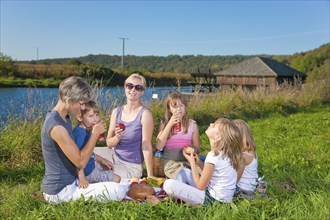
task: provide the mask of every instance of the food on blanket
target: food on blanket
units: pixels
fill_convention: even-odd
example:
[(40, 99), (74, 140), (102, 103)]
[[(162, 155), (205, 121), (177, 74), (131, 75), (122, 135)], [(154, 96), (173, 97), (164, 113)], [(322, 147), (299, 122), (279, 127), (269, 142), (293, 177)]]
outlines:
[(161, 189), (158, 194), (158, 196), (166, 196), (167, 194), (164, 189)]
[(165, 183), (165, 178), (157, 178), (157, 183), (160, 188), (162, 188), (164, 181)]
[(143, 178), (140, 183), (140, 184), (149, 185), (146, 178)]
[(194, 152), (194, 148), (193, 148), (189, 146), (185, 146), (183, 149), (183, 151), (189, 156), (190, 156), (192, 152), (194, 156), (198, 155)]
[(130, 181), (131, 185), (130, 183), (130, 187), (131, 187), (139, 183), (139, 179), (136, 177), (132, 177)]
[(152, 186), (153, 187), (159, 187), (157, 182), (157, 178), (155, 177), (147, 177), (146, 182), (147, 180), (148, 185)]
[(124, 131), (125, 129), (125, 125), (123, 123), (119, 123), (115, 126), (118, 127)]
[(139, 182), (139, 178), (135, 177), (132, 177), (130, 181), (132, 183), (133, 182), (137, 182), (138, 183)]
[(135, 185), (140, 184), (137, 182), (133, 182), (130, 184), (130, 188), (131, 187)]
[(135, 200), (142, 200), (146, 199), (147, 196), (151, 195), (155, 195), (156, 193), (153, 187), (152, 187), (148, 185), (142, 184), (138, 184), (131, 187), (130, 188), (127, 194), (129, 197)]

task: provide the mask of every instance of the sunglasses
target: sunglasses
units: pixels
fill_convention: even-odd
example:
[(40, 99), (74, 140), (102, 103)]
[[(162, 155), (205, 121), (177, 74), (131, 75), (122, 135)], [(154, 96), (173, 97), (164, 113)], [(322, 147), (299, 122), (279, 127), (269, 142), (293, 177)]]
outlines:
[(128, 83), (125, 85), (127, 89), (132, 90), (134, 87), (136, 91), (143, 91), (144, 89), (142, 85), (133, 85), (132, 83)]

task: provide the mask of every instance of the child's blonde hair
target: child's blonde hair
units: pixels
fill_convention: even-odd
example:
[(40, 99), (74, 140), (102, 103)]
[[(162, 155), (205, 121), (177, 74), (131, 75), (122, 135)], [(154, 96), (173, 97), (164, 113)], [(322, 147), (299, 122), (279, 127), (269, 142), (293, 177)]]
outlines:
[(231, 121), (228, 119), (224, 118), (220, 118), (216, 120), (215, 125), (218, 128), (219, 134), (215, 141), (212, 149), (215, 155), (217, 155), (221, 152), (222, 153), (222, 157), (228, 157), (230, 160), (231, 165), (237, 170), (242, 164), (242, 154), (241, 149), (242, 137), (238, 127)]
[(234, 119), (233, 122), (239, 129), (241, 133), (242, 139), (242, 151), (255, 151), (256, 147), (253, 136), (252, 135), (249, 125), (244, 120), (238, 119)]
[[(166, 100), (166, 107), (164, 123), (166, 125), (169, 121), (172, 116), (172, 114), (170, 110), (170, 106), (175, 106), (177, 101), (181, 101), (184, 104), (185, 108), (185, 113), (182, 118), (183, 133), (186, 134), (188, 131), (189, 122), (188, 113), (188, 102), (183, 95), (179, 92), (174, 92), (170, 94), (169, 94)], [(169, 137), (175, 133), (172, 131), (169, 136)]]

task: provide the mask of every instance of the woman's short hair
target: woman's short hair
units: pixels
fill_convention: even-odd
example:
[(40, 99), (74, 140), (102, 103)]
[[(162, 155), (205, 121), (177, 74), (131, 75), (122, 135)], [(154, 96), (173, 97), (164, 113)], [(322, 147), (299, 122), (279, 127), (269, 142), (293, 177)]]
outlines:
[(146, 90), (146, 81), (145, 77), (144, 77), (141, 75), (137, 73), (134, 73), (130, 75), (125, 81), (124, 86), (126, 86), (126, 83), (130, 80), (134, 78), (136, 78), (140, 79), (143, 87), (144, 91)]
[(91, 86), (80, 77), (75, 76), (71, 76), (62, 81), (59, 86), (59, 90), (58, 94), (60, 100), (66, 103), (72, 103), (80, 101), (88, 102), (91, 99), (92, 95), (92, 91)]

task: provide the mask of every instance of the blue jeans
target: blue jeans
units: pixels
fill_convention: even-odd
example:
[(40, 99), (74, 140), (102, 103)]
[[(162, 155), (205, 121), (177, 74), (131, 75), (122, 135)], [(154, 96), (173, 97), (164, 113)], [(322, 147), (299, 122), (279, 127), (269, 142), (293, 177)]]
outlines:
[(206, 156), (199, 156), (199, 158), (204, 164), (206, 157)]

